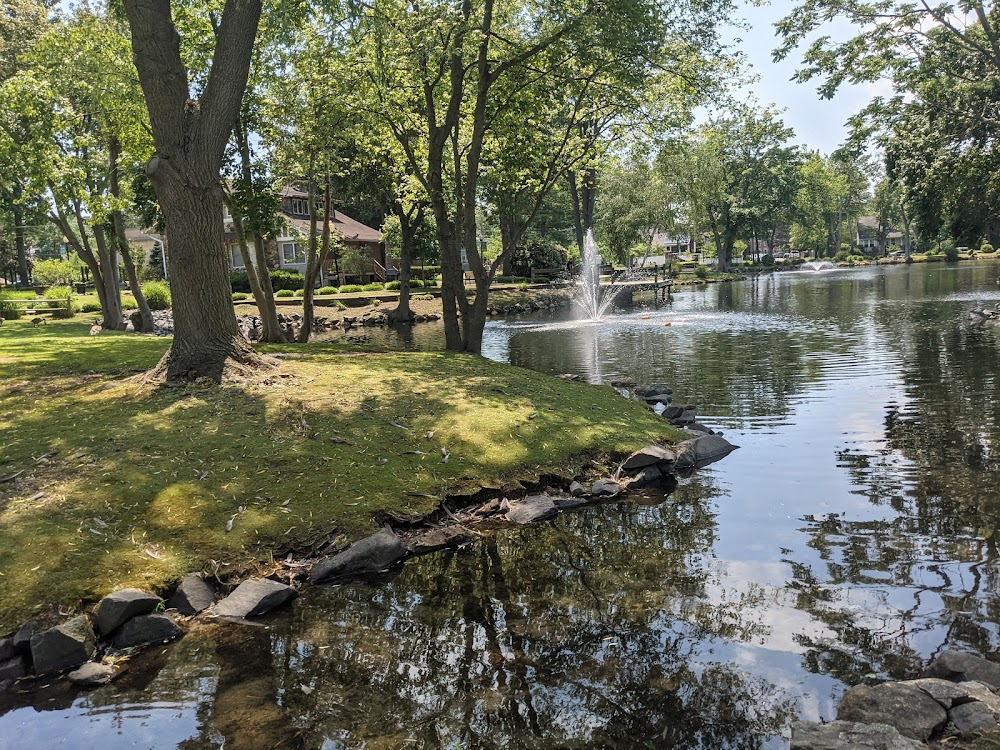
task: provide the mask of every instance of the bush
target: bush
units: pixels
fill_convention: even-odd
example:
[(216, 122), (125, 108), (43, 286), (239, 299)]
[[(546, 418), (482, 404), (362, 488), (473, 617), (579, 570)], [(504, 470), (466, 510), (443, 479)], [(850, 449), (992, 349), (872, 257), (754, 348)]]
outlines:
[(382, 300), (376, 298), (371, 300), (370, 304), (374, 307), (380, 306), (382, 304)]
[(774, 266), (775, 262), (773, 255), (769, 254), (765, 254), (760, 261), (763, 266), (770, 267)]
[(274, 296), (277, 298), (291, 298), (295, 296), (295, 292), (290, 289), (280, 289), (276, 291)]
[(35, 261), (31, 273), (34, 283), (45, 286), (62, 285), (69, 285), (75, 280), (75, 270), (73, 265), (69, 260), (53, 259)]
[(401, 287), (401, 282), (397, 281), (391, 281), (385, 284), (385, 290), (399, 290)]
[(557, 244), (533, 240), (516, 247), (510, 257), (509, 266), (522, 276), (528, 276), (532, 268), (564, 268), (569, 258), (566, 249)]
[(523, 291), (527, 290), (529, 288), (529, 284), (527, 282), (524, 282), (517, 284), (517, 289)]
[(980, 248), (980, 252), (984, 254), (992, 254), (996, 252), (996, 250), (993, 245), (988, 242), (984, 242)]
[(236, 292), (232, 294), (232, 298), (234, 302), (244, 301), (249, 298), (249, 294), (242, 292)]
[(694, 270), (694, 275), (700, 279), (706, 279), (709, 275), (709, 270), (707, 266), (700, 265)]
[(423, 281), (419, 279), (411, 279), (409, 285), (411, 289), (420, 288), (424, 287), (425, 285)]
[(331, 286), (324, 286), (315, 291), (317, 295), (332, 295), (338, 293), (338, 288)]
[(230, 283), (233, 292), (244, 293), (251, 293), (252, 291), (247, 273), (244, 271), (230, 271)]
[(364, 287), (358, 285), (348, 284), (344, 284), (339, 289), (339, 293), (352, 293), (364, 291)]
[(21, 318), (24, 312), (25, 307), (5, 303), (10, 300), (32, 300), (38, 297), (33, 291), (4, 291), (0, 293), (0, 317), (9, 320), (16, 320)]
[(840, 250), (833, 256), (832, 260), (835, 262), (847, 262), (849, 259), (849, 253), (844, 250)]
[(383, 284), (375, 282), (377, 283), (372, 283), (366, 284), (362, 287), (364, 291), (382, 291), (386, 288)]
[(420, 294), (412, 296), (413, 301), (414, 300), (427, 301), (431, 301), (435, 299), (434, 295), (428, 294)]
[[(82, 304), (79, 311), (86, 313), (99, 313), (102, 311), (100, 302), (89, 301)], [(124, 303), (123, 308), (124, 310)]]
[(269, 274), (271, 281), (272, 287), (275, 291), (285, 289), (296, 291), (304, 287), (304, 277), (301, 273), (285, 270), (271, 270)]
[(74, 310), (72, 304), (67, 305), (65, 301), (70, 301), (73, 295), (72, 290), (69, 286), (52, 286), (45, 290), (44, 297), (50, 299), (61, 301), (48, 303), (47, 307), (58, 311), (55, 317), (66, 318), (74, 317)]
[(138, 308), (138, 305), (134, 297), (131, 293), (126, 293), (121, 295), (121, 303), (123, 310), (134, 310)]
[(329, 306), (335, 309), (340, 310), (346, 310), (348, 306), (341, 301), (337, 300), (333, 300)]
[(151, 310), (165, 310), (171, 308), (171, 296), (169, 284), (164, 281), (147, 282), (141, 286), (141, 290)]
[(436, 277), (431, 279), (426, 279), (422, 282), (424, 287), (435, 287), (439, 286), (440, 282), (440, 277)]

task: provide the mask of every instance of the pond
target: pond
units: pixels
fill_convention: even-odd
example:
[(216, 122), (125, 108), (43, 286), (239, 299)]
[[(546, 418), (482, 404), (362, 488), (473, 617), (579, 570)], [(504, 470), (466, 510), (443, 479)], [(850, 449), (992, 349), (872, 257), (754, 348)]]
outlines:
[[(486, 337), (487, 356), (550, 373), (576, 373), (595, 383), (621, 376), (673, 386), (677, 399), (697, 404), (699, 417), (742, 449), (683, 483), (668, 497), (651, 495), (562, 514), (550, 523), (493, 534), (467, 549), (419, 558), (386, 580), (315, 589), (261, 627), (200, 627), (169, 649), (144, 655), (117, 684), (81, 696), (55, 684), (33, 696), (6, 696), (0, 709), (0, 748), (435, 748), (782, 748), (791, 718), (831, 719), (845, 687), (870, 679), (907, 678), (946, 646), (990, 655), (1000, 649), (1000, 589), (996, 539), (1000, 521), (1000, 468), (994, 446), (1000, 433), (998, 327), (970, 324), (968, 310), (999, 299), (998, 265), (982, 263), (777, 274), (681, 292), (661, 307), (617, 313), (598, 325), (568, 322), (564, 313), (491, 322)], [(417, 347), (437, 345), (441, 329), (428, 325), (409, 334), (365, 330), (366, 340)]]

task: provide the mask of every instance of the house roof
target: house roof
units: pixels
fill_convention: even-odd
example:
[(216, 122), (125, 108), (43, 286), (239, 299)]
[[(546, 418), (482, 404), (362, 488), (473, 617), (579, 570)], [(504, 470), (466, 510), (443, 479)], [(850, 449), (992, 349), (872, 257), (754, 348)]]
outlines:
[[(345, 240), (361, 242), (373, 242), (377, 243), (382, 241), (382, 233), (378, 230), (370, 227), (348, 216), (342, 212), (334, 210), (331, 214), (331, 231), (340, 234)], [(283, 213), (286, 224), (298, 233), (308, 235), (310, 227), (310, 222), (309, 218), (293, 217)], [(317, 231), (322, 231), (322, 223), (317, 221)]]
[(161, 236), (154, 234), (150, 234), (140, 229), (132, 228), (125, 228), (125, 234), (127, 241), (137, 243), (147, 242), (152, 241), (157, 242), (162, 240)]

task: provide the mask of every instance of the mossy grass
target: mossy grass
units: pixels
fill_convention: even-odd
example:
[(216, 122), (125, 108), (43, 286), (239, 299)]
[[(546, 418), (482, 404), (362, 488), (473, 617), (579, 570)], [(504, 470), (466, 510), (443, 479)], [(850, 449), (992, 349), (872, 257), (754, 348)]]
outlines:
[(176, 388), (143, 386), (127, 376), (155, 365), (170, 340), (109, 332), (88, 336), (89, 321), (67, 320), (34, 329), (25, 321), (8, 321), (0, 330), (0, 479), (0, 501), (0, 633), (29, 617), (83, 604), (119, 587), (132, 586), (158, 590), (192, 570), (239, 572), (332, 533), (348, 541), (372, 532), (388, 515), (415, 519), (434, 510), (446, 494), (502, 485), (542, 474), (565, 472), (582, 455), (622, 453), (648, 443), (677, 437), (676, 432), (640, 404), (623, 399), (610, 388), (576, 383), (471, 356), (442, 353), (363, 352), (330, 345), (266, 347), (267, 352), (284, 355), (279, 378), (237, 387), (193, 384)]

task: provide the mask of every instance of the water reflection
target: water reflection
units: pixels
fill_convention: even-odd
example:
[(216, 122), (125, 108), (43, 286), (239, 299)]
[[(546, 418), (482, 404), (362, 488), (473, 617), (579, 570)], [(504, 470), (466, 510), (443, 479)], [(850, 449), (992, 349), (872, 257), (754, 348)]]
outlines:
[[(562, 515), (551, 524), (496, 534), (467, 550), (420, 559), (381, 585), (362, 584), (319, 589), (261, 628), (203, 628), (162, 654), (146, 657), (116, 686), (79, 697), (59, 687), (35, 696), (6, 696), (0, 706), (0, 747), (62, 747), (305, 748), (545, 748), (614, 747), (778, 748), (789, 717), (830, 718), (845, 686), (876, 677), (906, 677), (947, 644), (995, 656), (1000, 646), (996, 531), (1000, 526), (997, 328), (969, 325), (967, 309), (997, 299), (996, 266), (967, 264), (771, 276), (680, 293), (664, 306), (613, 315), (599, 324), (570, 325), (562, 313), (491, 322), (485, 344), (486, 355), (549, 373), (575, 372), (596, 383), (624, 374), (642, 382), (666, 382), (743, 449), (680, 485), (674, 493)], [(404, 348), (439, 347), (439, 327), (352, 332), (367, 343)]]

